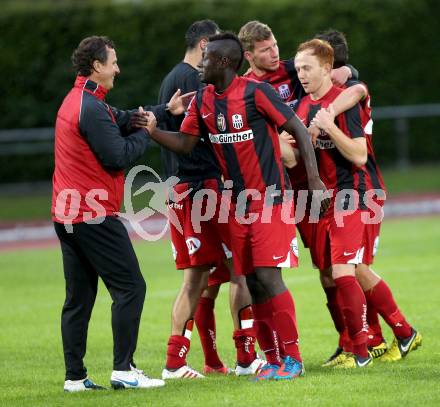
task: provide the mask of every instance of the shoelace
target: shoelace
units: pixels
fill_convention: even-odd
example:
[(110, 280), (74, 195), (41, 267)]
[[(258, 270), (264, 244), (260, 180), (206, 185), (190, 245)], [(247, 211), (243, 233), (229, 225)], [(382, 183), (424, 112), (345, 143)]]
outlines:
[(294, 359), (290, 359), (285, 365), (285, 371), (292, 372), (295, 370), (301, 370), (301, 364), (297, 361)]
[(147, 377), (145, 378), (149, 379), (149, 376), (146, 375), (143, 370), (137, 368), (131, 365), (130, 364), (131, 371), (133, 371), (142, 376)]

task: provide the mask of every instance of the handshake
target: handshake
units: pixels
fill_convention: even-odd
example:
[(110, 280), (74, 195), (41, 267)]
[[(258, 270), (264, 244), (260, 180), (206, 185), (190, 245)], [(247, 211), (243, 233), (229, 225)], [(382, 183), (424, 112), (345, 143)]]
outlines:
[[(141, 105), (137, 111), (133, 112), (130, 119), (130, 123), (132, 128), (145, 128), (151, 135), (156, 128), (157, 122), (156, 118), (153, 112), (149, 111), (145, 111)], [(188, 108), (189, 104), (196, 92), (196, 91), (191, 92), (181, 95), (181, 91), (179, 88), (174, 94), (166, 105), (166, 110), (168, 111), (173, 115), (180, 115), (184, 113)]]
[(153, 112), (149, 111), (145, 111), (141, 105), (138, 109), (138, 111), (133, 113), (131, 119), (133, 129), (134, 128), (143, 128), (147, 130), (150, 135), (153, 133), (157, 125), (157, 121), (155, 116)]

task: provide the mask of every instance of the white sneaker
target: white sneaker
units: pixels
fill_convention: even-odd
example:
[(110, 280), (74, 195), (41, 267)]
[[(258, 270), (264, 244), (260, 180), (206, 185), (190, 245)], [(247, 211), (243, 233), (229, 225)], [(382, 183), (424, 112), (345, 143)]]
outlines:
[(237, 376), (258, 374), (262, 367), (266, 365), (267, 361), (261, 358), (257, 354), (257, 356), (254, 360), (249, 366), (245, 367), (244, 367), (237, 365), (235, 369), (235, 373)]
[(161, 387), (165, 385), (164, 381), (160, 379), (153, 379), (146, 376), (142, 370), (135, 368), (132, 365), (130, 371), (113, 371), (112, 373), (110, 382), (113, 389), (138, 388), (148, 388)]
[(185, 365), (180, 368), (174, 371), (169, 370), (165, 368), (162, 372), (162, 379), (166, 380), (169, 379), (202, 379), (206, 377), (194, 369), (193, 369), (187, 365)]
[(105, 390), (105, 388), (94, 383), (87, 377), (85, 379), (77, 380), (66, 380), (64, 384), (64, 391), (67, 392), (77, 392), (81, 391), (98, 390)]

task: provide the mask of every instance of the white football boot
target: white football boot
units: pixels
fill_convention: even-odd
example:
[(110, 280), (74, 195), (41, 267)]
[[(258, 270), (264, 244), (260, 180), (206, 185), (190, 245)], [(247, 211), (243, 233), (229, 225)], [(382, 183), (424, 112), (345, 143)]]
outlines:
[(161, 387), (165, 385), (164, 381), (160, 379), (149, 378), (143, 371), (132, 366), (130, 366), (132, 370), (128, 371), (113, 371), (111, 377), (110, 381), (111, 385), (115, 390), (122, 389), (150, 388)]
[(91, 380), (87, 377), (85, 379), (77, 380), (66, 380), (64, 384), (64, 391), (67, 392), (76, 392), (94, 390), (105, 390), (105, 388), (101, 386), (96, 384)]
[(235, 373), (237, 376), (248, 375), (258, 374), (262, 367), (266, 365), (267, 361), (261, 358), (257, 354), (257, 356), (254, 360), (249, 366), (245, 367), (244, 367), (237, 365), (235, 369)]
[(162, 379), (166, 380), (171, 379), (202, 379), (206, 377), (194, 369), (193, 369), (187, 365), (184, 365), (178, 369), (173, 371), (167, 369), (163, 369), (162, 374)]

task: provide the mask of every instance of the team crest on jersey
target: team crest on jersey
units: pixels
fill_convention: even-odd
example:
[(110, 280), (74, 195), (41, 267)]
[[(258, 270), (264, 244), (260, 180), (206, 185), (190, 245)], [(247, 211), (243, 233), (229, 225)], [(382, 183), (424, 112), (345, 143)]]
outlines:
[(189, 255), (193, 255), (194, 253), (200, 249), (201, 245), (202, 244), (200, 240), (194, 237), (189, 237), (186, 241), (187, 246)]
[(278, 92), (281, 98), (283, 99), (287, 99), (291, 96), (291, 92), (288, 84), (283, 84), (278, 87)]
[(221, 113), (219, 113), (217, 117), (217, 124), (218, 130), (222, 132), (226, 130), (226, 121), (225, 116)]
[(238, 130), (242, 128), (243, 126), (243, 120), (241, 115), (239, 114), (236, 114), (232, 115), (232, 123), (234, 128)]

